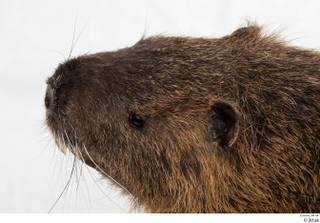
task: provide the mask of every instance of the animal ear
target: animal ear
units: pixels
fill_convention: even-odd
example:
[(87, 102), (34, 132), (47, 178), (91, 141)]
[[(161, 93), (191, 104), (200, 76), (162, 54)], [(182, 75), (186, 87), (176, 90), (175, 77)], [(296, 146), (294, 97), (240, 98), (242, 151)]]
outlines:
[(238, 136), (239, 128), (238, 118), (238, 114), (234, 107), (228, 103), (224, 102), (217, 102), (212, 105), (211, 110), (208, 116), (207, 126), (207, 130), (210, 136), (214, 141), (218, 142), (221, 147), (230, 147), (236, 140)]
[(247, 39), (251, 39), (249, 40), (255, 39), (259, 39), (260, 35), (261, 37), (261, 32), (262, 28), (261, 27), (254, 24), (249, 24), (249, 26), (237, 29), (238, 30), (234, 31), (231, 35), (227, 36), (227, 38), (236, 39), (242, 38)]

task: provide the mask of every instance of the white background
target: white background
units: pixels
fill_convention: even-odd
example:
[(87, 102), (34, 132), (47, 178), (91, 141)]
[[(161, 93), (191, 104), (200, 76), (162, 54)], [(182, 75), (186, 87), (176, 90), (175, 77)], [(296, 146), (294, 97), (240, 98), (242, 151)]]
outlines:
[[(45, 113), (44, 105), (45, 79), (53, 74), (55, 67), (69, 55), (74, 32), (75, 39), (79, 38), (71, 56), (89, 53), (114, 50), (132, 45), (139, 40), (144, 33), (148, 36), (156, 34), (219, 37), (229, 34), (250, 19), (266, 25), (270, 31), (285, 29), (284, 34), (293, 44), (305, 47), (316, 48), (320, 47), (320, 1), (267, 0), (263, 1), (254, 0), (250, 1), (229, 0), (193, 1), (170, 0), (148, 1), (144, 0), (112, 1), (93, 0), (87, 1), (77, 1), (57, 0), (53, 1), (33, 0), (20, 1), (16, 0), (0, 0), (0, 167), (0, 212), (46, 213), (58, 199), (69, 178), (72, 164), (72, 157), (67, 158), (54, 146), (54, 142), (43, 124)], [(51, 212), (124, 212), (129, 210), (128, 202), (115, 191), (110, 189), (107, 182), (96, 184), (94, 180), (97, 175), (91, 168), (89, 172), (85, 166), (79, 184), (75, 181), (59, 200)]]

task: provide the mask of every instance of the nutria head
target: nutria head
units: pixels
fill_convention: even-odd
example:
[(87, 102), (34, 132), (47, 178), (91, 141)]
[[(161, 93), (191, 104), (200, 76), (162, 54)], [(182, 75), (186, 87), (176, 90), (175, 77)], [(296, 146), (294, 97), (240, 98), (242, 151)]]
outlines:
[(53, 75), (47, 81), (45, 104), (47, 109), (46, 122), (61, 150), (68, 149), (87, 164), (96, 169), (131, 197), (136, 207), (142, 206), (147, 212), (320, 212), (320, 206), (320, 62), (320, 53), (289, 46), (276, 36), (262, 36), (259, 27), (253, 25), (239, 29), (230, 35), (220, 38), (197, 38), (156, 36), (142, 39), (133, 46), (113, 52), (106, 52), (80, 56), (60, 64)]

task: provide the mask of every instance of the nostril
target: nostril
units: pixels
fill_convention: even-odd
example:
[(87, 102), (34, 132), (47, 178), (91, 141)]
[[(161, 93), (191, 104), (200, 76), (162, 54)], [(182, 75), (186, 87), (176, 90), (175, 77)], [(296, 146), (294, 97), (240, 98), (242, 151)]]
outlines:
[(46, 92), (45, 100), (45, 104), (46, 108), (49, 108), (50, 106), (50, 98), (48, 94)]
[(52, 98), (53, 98), (51, 86), (50, 88), (50, 85), (47, 85), (46, 93), (44, 103), (45, 101), (45, 106), (48, 110), (50, 107)]

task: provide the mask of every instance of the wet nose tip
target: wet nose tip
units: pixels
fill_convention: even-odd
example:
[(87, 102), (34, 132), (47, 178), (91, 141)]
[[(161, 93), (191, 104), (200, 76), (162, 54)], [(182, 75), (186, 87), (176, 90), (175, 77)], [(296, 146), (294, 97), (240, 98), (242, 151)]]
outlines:
[(44, 101), (45, 102), (45, 106), (48, 110), (49, 109), (53, 98), (53, 92), (51, 86), (48, 84), (47, 86), (46, 93)]

